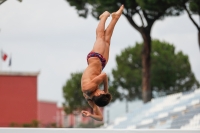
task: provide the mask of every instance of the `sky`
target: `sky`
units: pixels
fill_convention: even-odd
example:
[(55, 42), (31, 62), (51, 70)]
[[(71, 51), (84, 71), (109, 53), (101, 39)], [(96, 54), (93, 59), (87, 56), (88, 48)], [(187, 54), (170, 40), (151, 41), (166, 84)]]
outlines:
[[(87, 19), (79, 17), (74, 7), (72, 7), (64, 0), (40, 0), (39, 2), (35, 0), (25, 0), (21, 3), (16, 0), (9, 0), (0, 6), (0, 47), (4, 52), (8, 54), (8, 58), (12, 55), (12, 64), (10, 68), (8, 65), (8, 59), (4, 62), (0, 61), (1, 67), (0, 71), (27, 72), (41, 72), (38, 76), (38, 99), (57, 102), (59, 106), (64, 102), (62, 89), (66, 82), (70, 77), (71, 72), (72, 73), (83, 71), (87, 66), (86, 56), (91, 51), (96, 37), (95, 33), (96, 27), (98, 24), (98, 20), (89, 15)], [(197, 39), (197, 30), (186, 14), (179, 17), (170, 17), (157, 21), (154, 25), (151, 32), (151, 37), (154, 39), (158, 39), (162, 41), (166, 41), (172, 44), (176, 47), (176, 51), (183, 51), (184, 54), (188, 55), (192, 70), (194, 73), (198, 81), (200, 81), (200, 50)], [(116, 26), (112, 37), (111, 44), (109, 61), (103, 71), (111, 75), (111, 70), (116, 67), (115, 57), (125, 48), (129, 46), (134, 46), (136, 42), (142, 42), (141, 36), (128, 22), (124, 16), (121, 17)], [(199, 18), (194, 16), (195, 20), (199, 23)], [(110, 20), (109, 17), (106, 24), (107, 26)]]

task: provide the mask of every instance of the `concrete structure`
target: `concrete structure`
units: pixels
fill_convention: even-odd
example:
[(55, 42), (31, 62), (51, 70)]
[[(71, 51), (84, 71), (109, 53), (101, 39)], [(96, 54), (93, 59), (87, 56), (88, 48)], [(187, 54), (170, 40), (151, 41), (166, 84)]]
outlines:
[(0, 72), (0, 112), (1, 116), (0, 121), (0, 126), (9, 126), (14, 123), (22, 124), (27, 123), (29, 123), (34, 120), (37, 120), (37, 77), (39, 73), (39, 72), (34, 73), (30, 73), (10, 72)]
[(56, 103), (52, 102), (40, 101), (38, 103), (38, 119), (42, 127), (46, 127), (50, 126), (49, 127), (56, 122), (56, 115), (57, 107)]
[(1, 116), (0, 121), (0, 127), (19, 126), (19, 127), (24, 126), (30, 126), (30, 125), (35, 123), (36, 125), (39, 121), (39, 126), (42, 127), (53, 127), (51, 126), (62, 127), (63, 125), (63, 121), (62, 121), (64, 117), (63, 109), (57, 107), (57, 103), (56, 102), (48, 101), (38, 101), (37, 96), (37, 85), (38, 87), (37, 79), (39, 72), (34, 73), (16, 72), (0, 72), (0, 112)]
[[(106, 125), (105, 124), (105, 128), (110, 129), (152, 129), (178, 129), (189, 130), (191, 129), (196, 130), (200, 130), (200, 87), (199, 89), (191, 90), (187, 92), (182, 92), (169, 95), (166, 96), (153, 99), (149, 102), (145, 104), (136, 104), (131, 107), (133, 110), (125, 114), (122, 114), (121, 117), (117, 116), (113, 122)], [(111, 107), (115, 111), (118, 109)]]

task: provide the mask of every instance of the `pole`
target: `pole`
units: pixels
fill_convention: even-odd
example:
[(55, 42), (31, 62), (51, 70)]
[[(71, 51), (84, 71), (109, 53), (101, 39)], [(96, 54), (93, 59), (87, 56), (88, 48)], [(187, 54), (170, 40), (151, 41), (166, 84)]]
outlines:
[(109, 124), (109, 110), (107, 110), (107, 124)]

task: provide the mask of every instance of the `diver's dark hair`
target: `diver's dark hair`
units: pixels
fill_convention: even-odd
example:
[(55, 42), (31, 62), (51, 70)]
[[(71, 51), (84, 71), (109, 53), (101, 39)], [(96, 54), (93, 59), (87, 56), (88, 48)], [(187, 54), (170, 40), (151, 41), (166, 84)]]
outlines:
[(100, 107), (104, 107), (105, 106), (111, 101), (112, 97), (110, 93), (105, 93), (107, 94), (101, 94), (98, 96), (93, 96), (92, 100), (93, 100), (96, 105)]

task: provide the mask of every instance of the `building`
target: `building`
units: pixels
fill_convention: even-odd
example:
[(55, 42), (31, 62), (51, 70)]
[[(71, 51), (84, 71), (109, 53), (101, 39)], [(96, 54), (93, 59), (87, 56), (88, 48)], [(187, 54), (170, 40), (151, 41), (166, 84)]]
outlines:
[(37, 119), (37, 78), (39, 74), (39, 72), (33, 73), (10, 72), (0, 72), (0, 115), (1, 113), (0, 125), (1, 127), (8, 126), (9, 126), (15, 123), (20, 124), (30, 123), (32, 121)]
[(42, 127), (63, 127), (63, 120), (65, 116), (65, 114), (63, 110), (63, 109), (58, 107), (56, 102), (50, 101), (49, 101), (42, 100), (38, 101), (38, 119), (37, 119), (39, 122), (39, 126)]
[(64, 116), (62, 108), (58, 108), (56, 102), (48, 101), (38, 101), (37, 96), (37, 90), (38, 84), (37, 80), (39, 73), (39, 72), (34, 73), (16, 72), (0, 72), (0, 112), (1, 116), (0, 123), (0, 127), (19, 126), (33, 126), (34, 123), (35, 124), (39, 124), (40, 127), (50, 127), (55, 126), (62, 127), (62, 120)]

